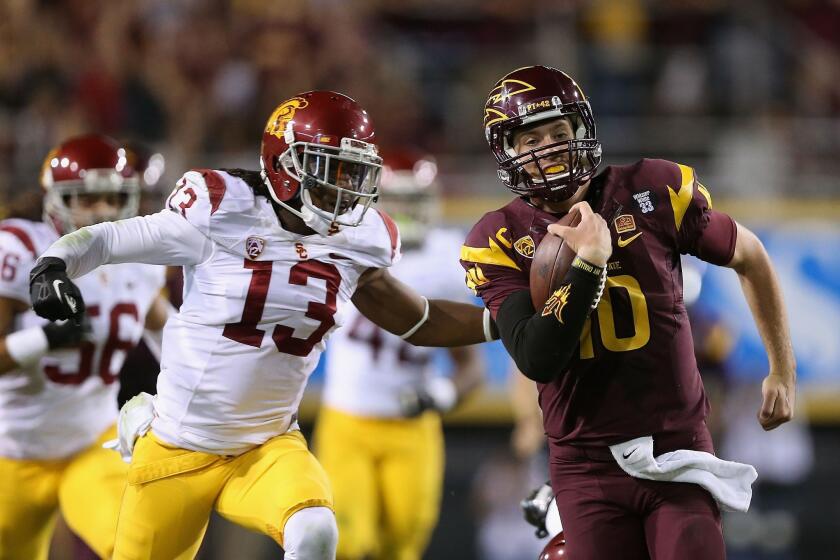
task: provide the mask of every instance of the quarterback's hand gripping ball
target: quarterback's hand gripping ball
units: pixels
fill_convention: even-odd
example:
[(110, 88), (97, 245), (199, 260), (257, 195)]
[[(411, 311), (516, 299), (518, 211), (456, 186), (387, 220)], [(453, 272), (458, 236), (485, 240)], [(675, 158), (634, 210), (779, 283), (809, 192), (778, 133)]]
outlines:
[[(547, 233), (536, 249), (530, 271), (530, 278), (529, 282), (533, 305), (535, 309), (541, 309), (551, 294), (557, 289), (569, 270), (576, 254), (574, 250), (565, 242), (564, 238)], [(580, 222), (581, 214), (576, 211), (570, 211), (556, 223), (560, 225), (574, 227)]]
[(34, 311), (40, 316), (53, 321), (69, 319), (73, 318), (76, 324), (81, 324), (85, 306), (80, 290), (70, 279), (66, 273), (66, 264), (61, 259), (53, 257), (44, 257), (37, 262), (30, 274), (30, 296)]

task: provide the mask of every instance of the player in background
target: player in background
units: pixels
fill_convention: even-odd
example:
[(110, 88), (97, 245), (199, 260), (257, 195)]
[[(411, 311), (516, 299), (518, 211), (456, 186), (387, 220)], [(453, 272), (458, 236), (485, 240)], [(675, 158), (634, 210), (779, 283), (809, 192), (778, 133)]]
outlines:
[(131, 264), (111, 265), (76, 279), (88, 309), (77, 321), (46, 322), (29, 309), (29, 273), (37, 257), (60, 236), (87, 225), (136, 215), (139, 188), (136, 170), (126, 163), (124, 148), (111, 139), (97, 134), (69, 138), (48, 154), (43, 167), (41, 181), (44, 192), (44, 223), (12, 218), (0, 222), (0, 323), (5, 336), (0, 342), (0, 558), (45, 559), (59, 509), (68, 525), (101, 557), (111, 557), (120, 502), (126, 480), (127, 466), (112, 452), (101, 448), (102, 442), (116, 436), (118, 374), (127, 353), (137, 344), (146, 328), (160, 331), (166, 319), (166, 308), (159, 299), (164, 270), (160, 267)]
[(377, 195), (381, 163), (374, 142), (374, 128), (368, 113), (349, 97), (330, 91), (301, 93), (281, 103), (270, 116), (262, 135), (261, 171), (200, 169), (186, 172), (170, 196), (165, 209), (157, 214), (84, 228), (55, 242), (32, 270), (30, 288), (35, 309), (46, 318), (67, 318), (76, 315), (81, 297), (71, 279), (113, 262), (139, 262), (184, 266), (184, 302), (165, 326), (157, 397), (141, 394), (124, 405), (119, 419), (120, 452), (131, 462), (117, 530), (114, 558), (193, 558), (200, 544), (212, 510), (247, 528), (269, 535), (285, 549), (285, 559), (327, 560), (334, 557), (337, 537), (329, 480), (298, 429), (297, 410), (309, 375), (316, 366), (329, 334), (344, 322), (348, 301), (379, 326), (417, 345), (462, 346), (492, 339), (494, 326), (482, 308), (452, 301), (425, 299), (387, 272), (400, 255), (398, 228), (386, 214), (370, 208)]
[[(118, 402), (120, 407), (128, 400), (141, 392), (156, 393), (156, 382), (160, 369), (161, 342), (162, 331), (152, 331), (146, 330), (141, 341), (127, 356), (120, 373), (120, 390), (118, 396)], [(124, 144), (127, 154), (128, 165), (137, 170), (140, 187), (139, 215), (156, 212), (162, 207), (169, 189), (164, 192), (161, 185), (161, 179), (165, 170), (165, 159), (162, 153), (155, 151), (150, 145), (134, 140), (126, 140)], [(177, 310), (170, 305), (174, 297), (180, 298), (181, 284), (173, 286), (171, 279), (174, 274), (180, 275), (180, 268), (164, 268), (167, 274), (162, 294), (168, 303), (168, 314), (174, 314)]]
[[(690, 167), (662, 160), (644, 159), (629, 166), (610, 166), (596, 176), (602, 155), (589, 102), (572, 78), (553, 68), (534, 66), (515, 70), (498, 81), (485, 102), (485, 135), (498, 164), (500, 180), (518, 196), (511, 203), (482, 217), (468, 236), (461, 256), (469, 281), (496, 319), (504, 344), (524, 374), (536, 381), (549, 444), (550, 476), (571, 557), (580, 560), (600, 558), (724, 558), (719, 505), (744, 510), (749, 504), (749, 486), (756, 476), (751, 466), (717, 460), (706, 424), (708, 405), (693, 353), (691, 332), (684, 303), (679, 254), (689, 252), (710, 263), (735, 269), (769, 356), (770, 370), (762, 385), (763, 402), (757, 419), (767, 431), (792, 418), (795, 392), (795, 364), (781, 292), (767, 253), (755, 235), (728, 216), (712, 209), (711, 196)], [(568, 273), (541, 309), (534, 310), (528, 284), (533, 251), (547, 233), (561, 236), (577, 254)], [(679, 460), (691, 460), (691, 477), (712, 479), (708, 485), (669, 483), (664, 453), (673, 451)], [(566, 227), (553, 223), (570, 211), (580, 212), (580, 225)], [(713, 473), (716, 469), (733, 474), (728, 479)]]
[[(420, 560), (438, 518), (444, 470), (444, 441), (440, 415), (454, 407), (482, 383), (484, 369), (478, 348), (471, 346), (447, 349), (454, 368), (451, 378), (440, 375), (433, 361), (434, 349), (414, 346), (379, 327), (349, 305), (345, 328), (338, 331), (330, 341), (322, 405), (315, 431), (314, 448), (332, 483), (339, 534), (337, 558), (344, 560), (381, 559)], [(439, 227), (439, 189), (436, 164), (432, 158), (410, 150), (383, 154), (383, 175), (378, 206), (392, 216), (399, 227), (403, 256), (391, 269), (392, 274), (407, 285), (431, 297), (470, 301), (457, 260), (462, 233)]]

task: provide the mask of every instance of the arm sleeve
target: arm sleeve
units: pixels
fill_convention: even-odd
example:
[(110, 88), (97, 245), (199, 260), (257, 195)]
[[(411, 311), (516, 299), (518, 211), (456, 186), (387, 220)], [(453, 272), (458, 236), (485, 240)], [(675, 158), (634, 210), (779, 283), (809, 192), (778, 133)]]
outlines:
[(150, 264), (182, 266), (200, 264), (212, 254), (212, 242), (194, 226), (174, 212), (167, 209), (156, 214), (112, 222), (106, 222), (83, 228), (58, 240), (42, 255), (60, 258), (67, 264), (67, 273), (72, 278), (81, 276), (104, 264), (133, 262)]
[(592, 309), (592, 305), (598, 294), (602, 273), (600, 269), (586, 270), (593, 268), (583, 263), (584, 267), (572, 266), (560, 286), (547, 301), (543, 309), (534, 311), (529, 290), (521, 290), (509, 295), (501, 305), (496, 316), (496, 321), (503, 343), (519, 369), (529, 378), (540, 383), (548, 383), (565, 371), (572, 354), (577, 347), (584, 324)]

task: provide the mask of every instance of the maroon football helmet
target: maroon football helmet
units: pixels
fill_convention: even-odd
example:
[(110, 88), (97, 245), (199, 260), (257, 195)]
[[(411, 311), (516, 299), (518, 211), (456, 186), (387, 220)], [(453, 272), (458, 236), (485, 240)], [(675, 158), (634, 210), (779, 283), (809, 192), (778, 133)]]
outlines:
[[(484, 108), (484, 124), (486, 138), (499, 165), (499, 178), (506, 186), (518, 195), (536, 196), (551, 201), (563, 201), (574, 195), (581, 183), (592, 177), (601, 161), (601, 146), (597, 139), (595, 121), (588, 101), (575, 81), (561, 70), (543, 66), (530, 66), (514, 70), (499, 80), (489, 94)], [(514, 129), (560, 118), (568, 119), (574, 133), (574, 139), (560, 141), (517, 154), (511, 142)], [(557, 174), (547, 174), (544, 169), (550, 160), (565, 156), (570, 165)], [(539, 178), (532, 177), (523, 167), (531, 163), (541, 173)]]
[[(109, 137), (96, 133), (70, 138), (49, 152), (42, 166), (41, 183), (44, 193), (44, 220), (52, 225), (61, 234), (66, 234), (82, 226), (103, 221), (129, 218), (137, 214), (140, 190), (137, 171), (128, 163), (126, 149)], [(85, 209), (82, 200), (86, 196), (109, 197), (109, 204), (114, 210), (105, 214), (97, 214)]]
[[(269, 118), (262, 137), (261, 160), (261, 174), (270, 194), (275, 201), (307, 221), (314, 214), (329, 224), (354, 226), (360, 223), (365, 212), (376, 198), (382, 161), (374, 144), (375, 132), (369, 115), (357, 102), (342, 94), (329, 91), (311, 91), (294, 96), (278, 105)], [(296, 197), (300, 197), (301, 206), (288, 204)]]
[(565, 552), (566, 542), (563, 532), (560, 532), (551, 539), (544, 548), (537, 560), (559, 560), (557, 559), (569, 560), (569, 556)]

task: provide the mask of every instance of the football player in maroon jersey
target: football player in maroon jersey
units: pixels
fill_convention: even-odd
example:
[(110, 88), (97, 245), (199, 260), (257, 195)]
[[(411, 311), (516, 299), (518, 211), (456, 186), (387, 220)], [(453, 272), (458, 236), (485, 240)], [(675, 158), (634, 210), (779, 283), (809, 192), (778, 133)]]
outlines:
[[(537, 382), (550, 454), (550, 473), (571, 559), (605, 558), (725, 558), (718, 503), (700, 485), (637, 479), (628, 475), (610, 447), (652, 436), (654, 456), (677, 450), (715, 452), (705, 422), (709, 407), (694, 357), (690, 328), (682, 296), (680, 254), (687, 253), (736, 271), (768, 354), (771, 370), (762, 385), (763, 401), (757, 420), (769, 431), (792, 418), (795, 392), (795, 363), (780, 289), (770, 260), (757, 236), (725, 214), (712, 209), (711, 197), (690, 167), (662, 160), (644, 159), (632, 165), (607, 167), (596, 175), (602, 157), (591, 107), (579, 86), (567, 74), (552, 68), (533, 66), (512, 71), (497, 82), (485, 103), (485, 134), (498, 164), (500, 180), (518, 197), (505, 206), (482, 217), (468, 235), (461, 257), (468, 283), (483, 300), (496, 321), (507, 349), (525, 375)], [(529, 290), (529, 274), (535, 247), (547, 233), (561, 236), (578, 254), (549, 307), (534, 310)], [(583, 220), (575, 228), (554, 224), (569, 211), (580, 211)]]

